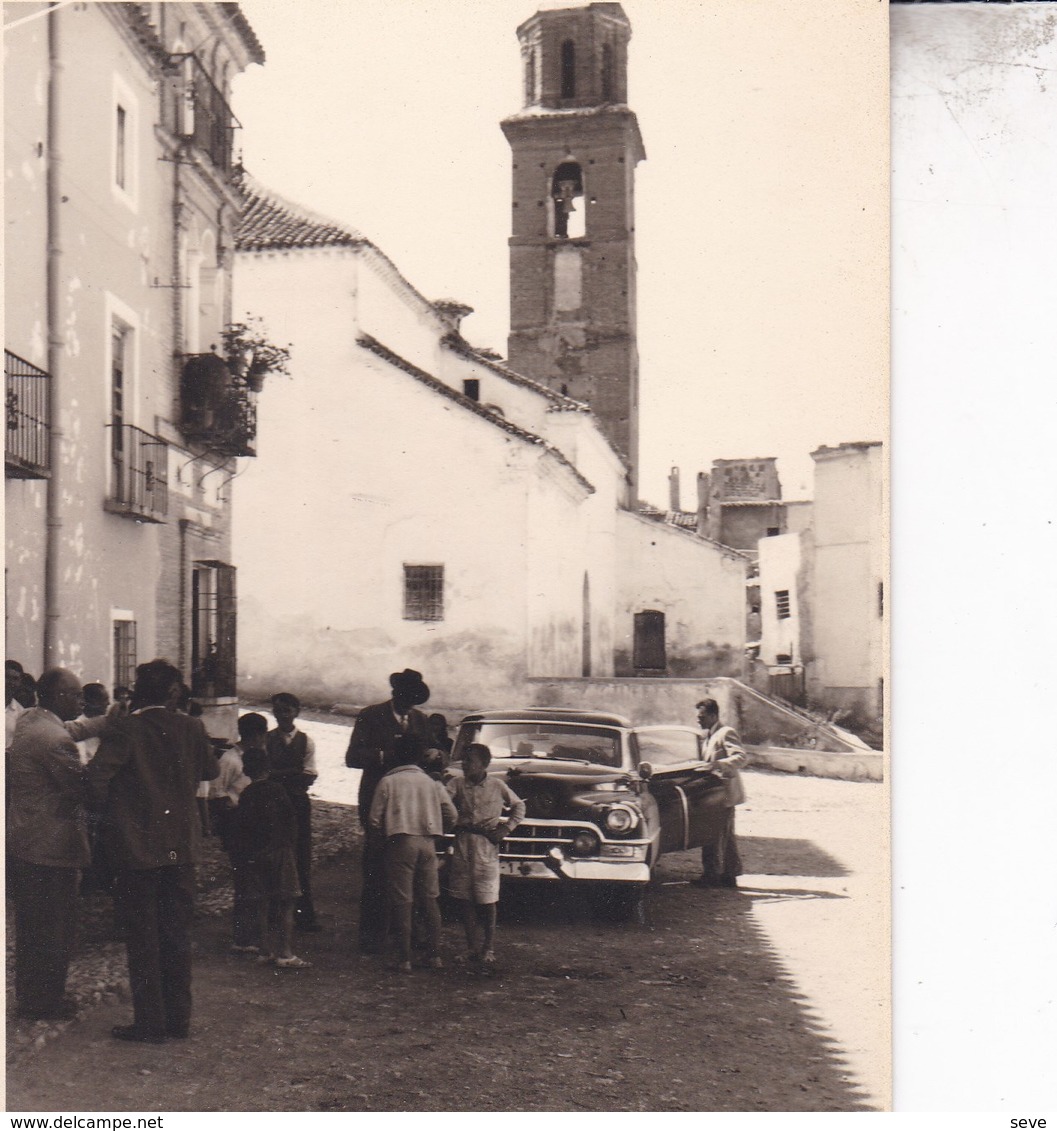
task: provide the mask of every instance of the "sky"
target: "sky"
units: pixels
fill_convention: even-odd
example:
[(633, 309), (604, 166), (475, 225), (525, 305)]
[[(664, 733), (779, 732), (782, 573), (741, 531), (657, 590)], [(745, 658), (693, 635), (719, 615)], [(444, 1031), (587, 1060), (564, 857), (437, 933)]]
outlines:
[[(643, 497), (664, 505), (669, 467), (681, 468), (683, 507), (696, 507), (694, 479), (717, 458), (778, 457), (785, 498), (809, 497), (814, 447), (885, 438), (887, 363), (887, 6), (848, 0), (625, 0), (633, 31), (629, 57), (629, 104), (638, 116), (648, 158), (637, 169), (636, 198)], [(509, 306), (510, 151), (498, 123), (521, 106), (520, 56), (515, 28), (541, 5), (529, 0), (394, 0), (373, 4), (343, 0), (246, 0), (242, 5), (268, 56), (237, 79), (233, 98), (244, 162), (253, 175), (280, 194), (355, 227), (384, 250), (426, 298), (456, 298), (475, 308), (462, 327), (470, 342), (506, 353)]]

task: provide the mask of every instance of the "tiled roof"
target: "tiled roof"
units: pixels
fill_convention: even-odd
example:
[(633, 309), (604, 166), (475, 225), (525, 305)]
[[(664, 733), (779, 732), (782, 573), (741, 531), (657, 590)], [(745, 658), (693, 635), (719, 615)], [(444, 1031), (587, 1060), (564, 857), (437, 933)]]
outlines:
[(245, 199), (236, 234), (236, 248), (241, 251), (291, 250), (295, 249), (363, 246), (370, 242), (358, 231), (297, 205), (266, 189), (242, 169), (236, 173), (236, 182)]
[(724, 508), (737, 507), (743, 508), (752, 507), (764, 507), (785, 506), (785, 501), (781, 499), (747, 498), (727, 498), (719, 497), (714, 500), (714, 505)]
[(729, 546), (697, 533), (697, 512), (665, 511), (649, 503), (640, 501), (635, 512), (642, 519), (674, 527), (737, 557), (744, 558), (748, 556), (746, 552)]
[(238, 3), (223, 3), (221, 6), (227, 14), (247, 45), (252, 61), (258, 64), (265, 64), (265, 54), (262, 46), (257, 36)]
[(437, 378), (396, 354), (371, 336), (364, 334), (357, 338), (358, 344), (435, 391), (485, 419), (502, 430), (525, 441), (542, 448), (568, 468), (588, 493), (594, 493), (595, 488), (568, 459), (562, 452), (537, 435), (514, 424), (452, 388)]
[(528, 388), (546, 397), (556, 411), (590, 412), (590, 407), (585, 403), (574, 399), (556, 391), (542, 383), (516, 372), (500, 361), (496, 361), (475, 349), (459, 335), (449, 334), (442, 339), (443, 345), (461, 356), (482, 365), (515, 384)]

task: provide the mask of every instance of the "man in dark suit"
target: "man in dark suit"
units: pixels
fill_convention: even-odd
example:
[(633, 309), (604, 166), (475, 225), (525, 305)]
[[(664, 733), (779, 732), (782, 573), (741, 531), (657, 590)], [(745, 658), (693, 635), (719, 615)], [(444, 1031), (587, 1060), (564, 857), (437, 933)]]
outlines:
[(84, 772), (75, 742), (100, 735), (108, 720), (104, 717), (75, 722), (83, 702), (80, 679), (72, 672), (58, 667), (43, 673), (38, 684), (41, 705), (22, 711), (7, 758), (7, 817), (6, 828), (8, 891), (15, 906), (15, 991), (18, 1017), (29, 1020), (58, 1020), (74, 1016), (77, 1004), (63, 995), (76, 932), (80, 869), (87, 866), (90, 859), (84, 800)]
[(386, 925), (385, 906), (384, 837), (369, 828), (368, 819), (375, 790), (380, 780), (395, 765), (394, 748), (397, 737), (408, 734), (417, 735), (427, 747), (431, 745), (429, 720), (425, 714), (415, 708), (429, 700), (430, 691), (419, 672), (406, 669), (389, 677), (393, 697), (385, 702), (365, 707), (357, 717), (346, 753), (346, 766), (363, 771), (358, 796), (358, 814), (364, 829), (364, 845), (362, 857), (362, 884), (360, 904), (359, 949), (365, 953), (379, 953), (383, 948)]
[(127, 929), (128, 964), (134, 1014), (133, 1024), (111, 1029), (116, 1039), (159, 1044), (188, 1035), (191, 1012), (191, 926), (200, 825), (196, 796), (201, 781), (214, 779), (220, 771), (202, 721), (167, 707), (171, 694), (181, 681), (179, 670), (161, 659), (138, 666), (131, 713), (106, 732), (88, 769), (89, 803), (101, 815), (100, 834), (105, 858), (114, 871), (114, 906)]

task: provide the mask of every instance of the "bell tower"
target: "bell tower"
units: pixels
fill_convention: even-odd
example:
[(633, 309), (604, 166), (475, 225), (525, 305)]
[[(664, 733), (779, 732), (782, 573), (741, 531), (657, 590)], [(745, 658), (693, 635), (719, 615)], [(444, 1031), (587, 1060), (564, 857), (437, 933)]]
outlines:
[(500, 123), (512, 150), (513, 186), (510, 249), (511, 324), (508, 345), (509, 364), (516, 370), (590, 405), (611, 443), (630, 460), (634, 493), (638, 452), (638, 391), (634, 235), (634, 172), (645, 153), (635, 114), (627, 106), (627, 47), (632, 28), (619, 2), (539, 11), (517, 29), (522, 58), (523, 108)]

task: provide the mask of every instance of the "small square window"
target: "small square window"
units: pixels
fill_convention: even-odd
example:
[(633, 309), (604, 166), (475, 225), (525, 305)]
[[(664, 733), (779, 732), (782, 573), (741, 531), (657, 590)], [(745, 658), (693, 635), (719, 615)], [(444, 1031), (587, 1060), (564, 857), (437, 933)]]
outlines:
[(463, 384), (463, 391), (465, 396), (474, 401), (479, 401), (480, 397), (480, 383), (479, 379), (464, 379)]
[(444, 567), (440, 565), (404, 565), (404, 605), (403, 620), (440, 621), (444, 619)]
[(776, 607), (777, 615), (778, 619), (786, 619), (791, 617), (791, 608), (790, 595), (789, 591), (775, 591)]

